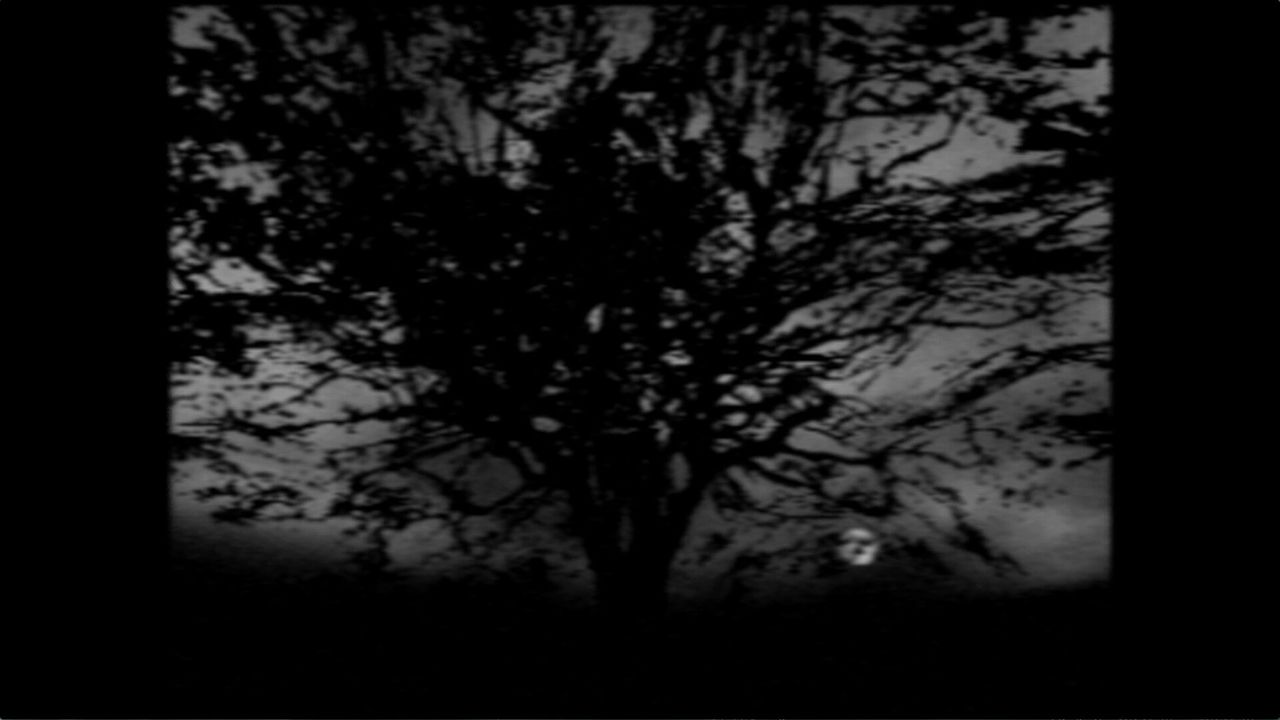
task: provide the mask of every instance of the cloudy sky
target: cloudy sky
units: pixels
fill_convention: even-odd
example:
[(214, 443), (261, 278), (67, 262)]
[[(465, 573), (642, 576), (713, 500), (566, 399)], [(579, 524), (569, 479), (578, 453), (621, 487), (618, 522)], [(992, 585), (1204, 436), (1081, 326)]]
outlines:
[[(871, 566), (852, 568), (839, 577), (754, 577), (747, 579), (759, 596), (826, 596), (873, 588), (933, 587), (958, 591), (1001, 592), (1033, 587), (1073, 587), (1098, 582), (1109, 574), (1109, 468), (1103, 463), (1089, 463), (1068, 472), (1054, 467), (1028, 479), (1047, 490), (1041, 507), (1004, 506), (994, 501), (976, 478), (952, 477), (976, 523), (1023, 564), (1026, 574), (1005, 577), (960, 555), (946, 557), (955, 574), (942, 577), (918, 567), (889, 548)], [(213, 522), (208, 514), (215, 505), (194, 500), (193, 491), (224, 479), (217, 469), (202, 461), (185, 461), (174, 466), (173, 527), (176, 557), (188, 566), (227, 569), (277, 579), (302, 579), (336, 571), (356, 545), (341, 533), (341, 522), (281, 522), (242, 528)], [(262, 359), (254, 378), (230, 379), (199, 371), (175, 379), (174, 423), (183, 424), (226, 406), (261, 406), (277, 399), (250, 388), (285, 376), (306, 381), (307, 365), (317, 358), (311, 350), (286, 344)], [(895, 372), (887, 373), (865, 391), (868, 399), (887, 398), (926, 402), (943, 376), (938, 368), (992, 344), (1015, 343), (1040, 330), (1035, 327), (1017, 326), (998, 330), (937, 331), (928, 337)], [(1011, 148), (1017, 128), (994, 125), (983, 135), (961, 130), (948, 148), (903, 171), (902, 182), (912, 184), (915, 177), (946, 181), (981, 175), (1022, 160)], [(742, 553), (765, 552), (794, 541), (796, 533), (836, 534), (861, 520), (853, 519), (773, 531), (738, 526), (731, 547), (712, 563), (679, 568), (677, 584), (689, 598), (715, 598), (722, 590), (723, 571)], [(251, 470), (291, 477), (314, 475), (317, 509), (330, 493), (316, 464), (319, 451), (384, 436), (388, 429), (373, 422), (352, 435), (327, 430), (311, 438), (317, 450), (284, 447), (258, 448), (235, 458)], [(425, 580), (452, 569), (447, 554), (432, 553), (448, 546), (438, 528), (426, 524), (406, 532), (392, 548), (397, 560)], [(1011, 412), (1042, 405), (1047, 386), (1077, 380), (1105, 403), (1107, 379), (1097, 374), (1083, 374), (1026, 380), (1006, 390), (997, 401)], [(1109, 336), (1109, 305), (1096, 294), (1062, 310), (1057, 320), (1064, 336), (1081, 339)], [(1041, 50), (1082, 49), (1107, 42), (1109, 27), (1107, 15), (1093, 12), (1071, 27), (1051, 28), (1036, 40)], [(378, 407), (390, 398), (355, 381), (328, 387), (298, 419), (330, 417), (347, 407)], [(1092, 70), (1072, 71), (1067, 91), (1091, 98), (1108, 90), (1109, 69), (1101, 63)], [(270, 192), (271, 182), (263, 167), (247, 163), (226, 173), (226, 182), (250, 184), (259, 192)], [(225, 283), (250, 287), (260, 280), (244, 269), (228, 263), (217, 269)], [(194, 28), (206, 11), (195, 11), (189, 21), (175, 24), (175, 40), (185, 44), (200, 43)], [(570, 591), (581, 592), (588, 586), (579, 566), (564, 580)], [(633, 8), (634, 34), (644, 35), (644, 8)], [(708, 512), (701, 522), (705, 532), (727, 523)], [(865, 128), (848, 142), (877, 138), (877, 128)], [(892, 10), (848, 8), (847, 13), (861, 17)], [(886, 533), (913, 532), (909, 527), (875, 528)]]

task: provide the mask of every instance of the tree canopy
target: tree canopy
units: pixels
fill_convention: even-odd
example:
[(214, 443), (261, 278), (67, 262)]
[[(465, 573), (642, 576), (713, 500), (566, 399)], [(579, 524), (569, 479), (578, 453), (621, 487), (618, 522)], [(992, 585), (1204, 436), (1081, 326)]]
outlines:
[[(1037, 502), (1037, 472), (1103, 461), (1109, 450), (1104, 382), (1109, 340), (1099, 314), (1109, 291), (1108, 95), (1087, 85), (1106, 73), (1106, 45), (1056, 48), (1053, 41), (1103, 11), (1083, 4), (1014, 7), (591, 6), (344, 8), (277, 6), (175, 11), (171, 98), (171, 313), (178, 377), (196, 367), (258, 380), (250, 393), (175, 429), (174, 451), (219, 462), (226, 481), (202, 491), (233, 522), (273, 518), (344, 519), (371, 541), (364, 560), (386, 566), (395, 533), (426, 523), (449, 533), (452, 551), (488, 556), (519, 542), (521, 528), (556, 526), (579, 541), (606, 605), (660, 607), (673, 562), (728, 548), (732, 532), (693, 533), (701, 513), (787, 528), (914, 518), (949, 546), (1001, 567), (1014, 562), (973, 523), (961, 476), (1003, 501)], [(317, 433), (372, 423), (388, 429), (372, 441), (328, 452), (317, 473), (255, 474), (226, 462), (219, 447), (317, 442)], [(776, 556), (795, 566), (832, 567), (838, 537), (802, 531)], [(307, 415), (299, 409), (339, 384), (358, 385), (377, 400), (333, 415)], [(1008, 159), (993, 169), (953, 167), (965, 147), (985, 143)], [(280, 348), (307, 349), (295, 375), (270, 376)], [(936, 561), (933, 545), (905, 535), (887, 540), (897, 550)], [(1019, 414), (1006, 409), (1010, 388), (1046, 396)], [(893, 392), (911, 381), (929, 386), (913, 396)], [(314, 488), (331, 493), (317, 509)]]

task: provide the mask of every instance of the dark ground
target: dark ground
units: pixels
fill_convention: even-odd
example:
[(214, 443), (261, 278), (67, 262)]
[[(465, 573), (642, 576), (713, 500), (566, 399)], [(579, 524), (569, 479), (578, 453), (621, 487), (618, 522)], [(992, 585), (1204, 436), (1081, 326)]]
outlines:
[(456, 589), (451, 596), (363, 596), (349, 588), (297, 587), (291, 589), (178, 583), (164, 681), (175, 693), (174, 717), (190, 713), (183, 706), (211, 715), (304, 716), (327, 714), (478, 717), (572, 715), (592, 717), (769, 715), (988, 714), (1052, 697), (1057, 703), (1085, 704), (1106, 689), (1112, 668), (1107, 650), (1107, 594), (1098, 590), (1029, 598), (983, 601), (897, 600), (863, 608), (818, 606), (675, 617), (665, 629), (626, 636), (586, 613), (552, 605), (509, 591)]
[(7, 591), (6, 651), (11, 664), (0, 684), (5, 718), (804, 718), (1177, 718), (1278, 717), (1255, 709), (1276, 706), (1267, 669), (1274, 647), (1239, 587), (1216, 582), (1141, 590), (1132, 583), (1101, 589), (996, 600), (885, 597), (876, 602), (854, 600), (742, 613), (676, 617), (664, 630), (626, 635), (585, 614), (510, 590), (455, 588), (452, 593), (375, 595), (349, 583), (257, 584), (200, 574), (179, 578), (164, 590), (145, 575), (126, 576), (106, 562), (77, 573), (45, 573), (40, 584), (17, 584)]

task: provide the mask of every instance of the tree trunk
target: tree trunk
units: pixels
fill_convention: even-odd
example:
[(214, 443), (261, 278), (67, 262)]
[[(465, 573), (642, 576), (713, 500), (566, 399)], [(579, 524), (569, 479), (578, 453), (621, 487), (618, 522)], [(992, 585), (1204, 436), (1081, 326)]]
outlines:
[(652, 671), (654, 659), (660, 657), (668, 600), (669, 560), (659, 552), (643, 552), (636, 548), (626, 555), (615, 553), (607, 563), (594, 565), (597, 610), (595, 632), (596, 656), (613, 667), (619, 678), (636, 678)]
[(615, 558), (606, 565), (596, 568), (596, 594), (601, 610), (609, 617), (622, 622), (648, 626), (660, 622), (668, 607), (669, 558), (657, 548), (650, 549), (636, 548), (625, 556)]
[(651, 629), (662, 621), (668, 606), (668, 582), (679, 535), (671, 525), (680, 523), (665, 512), (663, 500), (671, 485), (665, 465), (641, 438), (616, 439), (599, 449), (603, 451), (594, 458), (588, 486), (599, 489), (592, 503), (579, 505), (583, 543), (594, 575), (597, 605), (602, 615), (617, 629)]

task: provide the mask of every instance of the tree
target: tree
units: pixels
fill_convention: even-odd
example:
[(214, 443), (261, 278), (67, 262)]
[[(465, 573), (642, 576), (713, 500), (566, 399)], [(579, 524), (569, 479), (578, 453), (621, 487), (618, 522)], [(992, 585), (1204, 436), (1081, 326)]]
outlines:
[[(1070, 368), (1106, 368), (1107, 339), (1054, 330), (1063, 308), (1107, 296), (1106, 100), (1070, 93), (1067, 77), (1105, 62), (1105, 52), (1053, 53), (1038, 40), (1091, 9), (1047, 4), (1031, 10), (928, 6), (868, 9), (712, 6), (363, 9), (228, 8), (204, 14), (198, 39), (175, 43), (171, 84), (172, 314), (177, 360), (250, 376), (282, 338), (311, 344), (310, 376), (264, 382), (258, 407), (221, 412), (203, 439), (184, 429), (174, 447), (217, 458), (217, 442), (300, 440), (326, 428), (382, 421), (395, 429), (387, 438), (335, 454), (321, 483), (339, 494), (319, 516), (349, 519), (373, 541), (364, 560), (385, 566), (392, 534), (422, 521), (452, 527), (458, 548), (483, 555), (567, 507), (566, 528), (582, 543), (602, 605), (630, 619), (661, 615), (673, 560), (688, 543), (696, 514), (710, 507), (775, 524), (808, 519), (921, 517), (958, 547), (996, 565), (1011, 561), (967, 519), (964, 500), (945, 474), (989, 469), (995, 446), (1039, 464), (1095, 461), (1108, 454), (1106, 402), (1010, 427), (989, 402), (1013, 385)], [(951, 363), (923, 406), (898, 403), (867, 391), (936, 334), (1023, 327), (1040, 331)], [(229, 482), (205, 491), (229, 521), (308, 516), (305, 481), (245, 475), (222, 460)], [(940, 180), (931, 165), (965, 135), (1002, 134), (1032, 153), (1000, 171)], [(338, 382), (385, 390), (386, 402), (339, 416), (289, 420), (288, 412)], [(1017, 477), (988, 477), (1006, 498), (1035, 498)], [(476, 461), (504, 466), (506, 481), (481, 480), (465, 469)], [(1025, 446), (1045, 440), (1079, 449), (1064, 460)], [(790, 555), (798, 562), (831, 562), (833, 545)], [(901, 549), (928, 556), (928, 545), (902, 540)], [(921, 504), (947, 508), (946, 523)]]

